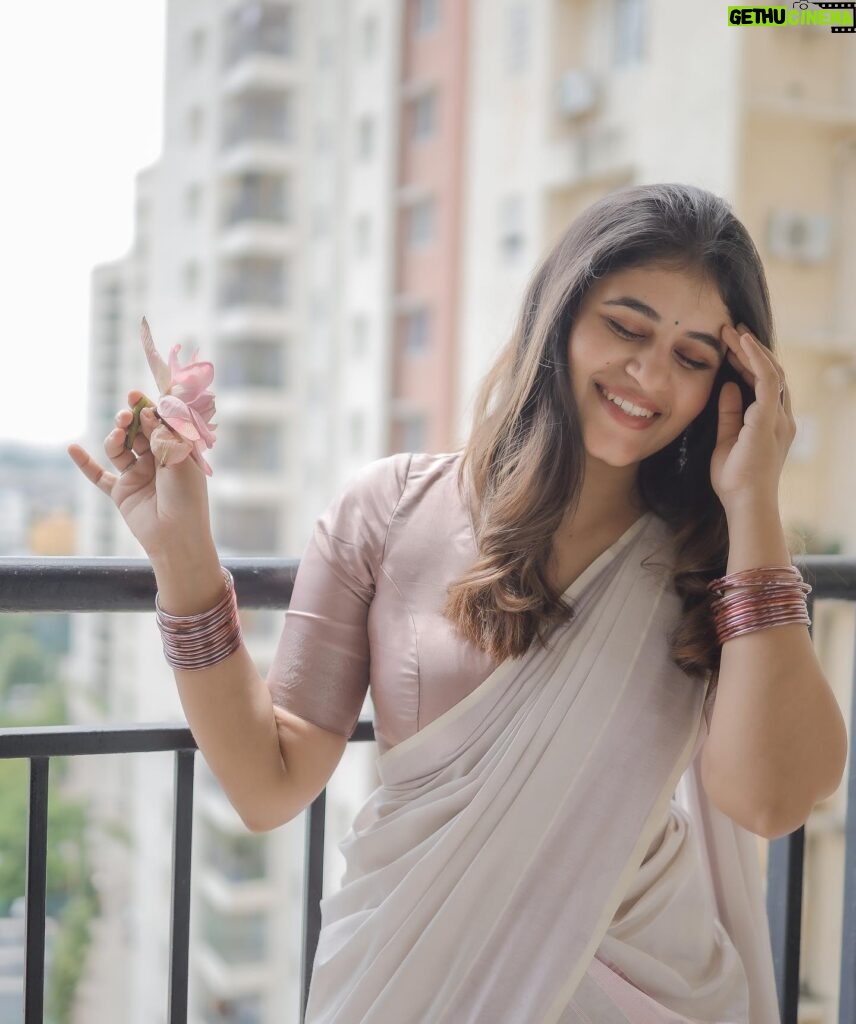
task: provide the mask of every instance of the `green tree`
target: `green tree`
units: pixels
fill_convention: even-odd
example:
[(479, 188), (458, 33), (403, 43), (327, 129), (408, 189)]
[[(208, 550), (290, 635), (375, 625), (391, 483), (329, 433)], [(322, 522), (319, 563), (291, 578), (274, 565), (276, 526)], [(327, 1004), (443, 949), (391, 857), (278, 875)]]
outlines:
[(45, 685), (50, 681), (52, 672), (51, 659), (45, 656), (37, 641), (30, 633), (23, 632), (11, 633), (4, 636), (0, 645), (0, 699), (5, 699), (11, 687), (19, 683)]

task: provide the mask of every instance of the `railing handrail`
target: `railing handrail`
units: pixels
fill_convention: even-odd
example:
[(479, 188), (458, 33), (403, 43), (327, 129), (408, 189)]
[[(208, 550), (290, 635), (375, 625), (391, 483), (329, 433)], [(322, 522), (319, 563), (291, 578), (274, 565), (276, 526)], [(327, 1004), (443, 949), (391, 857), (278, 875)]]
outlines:
[[(156, 586), (153, 568), (148, 558), (60, 556), (0, 556), (0, 612), (153, 611)], [(239, 603), (246, 608), (284, 609), (288, 606), (300, 558), (221, 556), (220, 561), (233, 575)], [(810, 598), (856, 600), (856, 556), (807, 555), (794, 557), (793, 562), (814, 589)]]

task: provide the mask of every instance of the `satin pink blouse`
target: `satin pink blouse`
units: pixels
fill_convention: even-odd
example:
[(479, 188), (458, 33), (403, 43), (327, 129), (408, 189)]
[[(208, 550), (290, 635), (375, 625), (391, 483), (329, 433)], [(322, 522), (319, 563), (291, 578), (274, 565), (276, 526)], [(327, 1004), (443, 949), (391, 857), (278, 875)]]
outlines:
[(378, 755), (426, 726), (473, 691), (498, 666), (492, 657), (459, 636), (441, 612), (447, 585), (470, 566), (478, 555), (469, 503), (456, 484), (460, 453), (404, 453), (378, 459), (361, 468), (318, 518), (300, 563), (284, 625), (267, 680), (273, 703), (325, 729), (350, 738), (360, 716), (366, 695), (370, 691)]

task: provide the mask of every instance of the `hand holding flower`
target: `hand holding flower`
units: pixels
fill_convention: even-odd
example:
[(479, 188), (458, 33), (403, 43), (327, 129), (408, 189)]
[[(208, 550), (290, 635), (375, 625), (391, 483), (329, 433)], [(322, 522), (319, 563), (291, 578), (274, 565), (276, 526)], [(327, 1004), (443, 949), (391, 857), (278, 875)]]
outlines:
[(203, 447), (212, 448), (216, 438), (214, 432), (216, 424), (212, 422), (215, 411), (215, 395), (207, 388), (214, 376), (213, 363), (197, 361), (198, 349), (193, 352), (187, 365), (183, 367), (178, 362), (179, 344), (172, 347), (167, 365), (156, 350), (147, 321), (144, 316), (141, 327), (141, 337), (146, 357), (162, 397), (156, 404), (143, 394), (133, 409), (133, 418), (125, 444), (126, 449), (131, 450), (140, 425), (140, 415), (144, 407), (152, 407), (160, 423), (152, 432), (150, 440), (152, 454), (160, 467), (171, 467), (181, 462), (190, 454), (208, 476), (213, 475), (213, 471), (202, 455)]
[[(173, 348), (167, 365), (154, 348), (147, 322), (143, 319), (140, 333), (146, 356), (161, 394), (156, 403), (137, 389), (128, 392), (128, 405), (115, 415), (116, 428), (105, 438), (104, 449), (114, 471), (103, 468), (81, 445), (70, 444), (67, 452), (88, 480), (109, 496), (153, 562), (201, 549), (210, 554), (212, 546), (206, 479), (213, 472), (201, 453), (214, 445), (214, 394), (207, 388), (213, 378), (213, 364), (196, 360), (196, 351), (187, 365), (182, 367), (177, 360), (178, 345)], [(191, 466), (187, 456), (201, 467), (202, 473)]]

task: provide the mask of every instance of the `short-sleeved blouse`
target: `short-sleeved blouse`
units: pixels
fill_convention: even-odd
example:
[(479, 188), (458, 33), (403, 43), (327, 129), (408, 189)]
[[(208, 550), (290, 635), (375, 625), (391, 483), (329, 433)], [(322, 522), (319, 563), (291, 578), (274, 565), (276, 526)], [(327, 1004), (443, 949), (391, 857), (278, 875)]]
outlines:
[(472, 565), (478, 554), (469, 501), (457, 483), (460, 452), (450, 453), (399, 453), (373, 461), (359, 471), (317, 519), (300, 563), (280, 640), (267, 679), (274, 703), (325, 729), (351, 737), (367, 695), (370, 691), (379, 754), (421, 729), (472, 692), (498, 665), (489, 654), (461, 637), (441, 612), (448, 584)]

